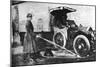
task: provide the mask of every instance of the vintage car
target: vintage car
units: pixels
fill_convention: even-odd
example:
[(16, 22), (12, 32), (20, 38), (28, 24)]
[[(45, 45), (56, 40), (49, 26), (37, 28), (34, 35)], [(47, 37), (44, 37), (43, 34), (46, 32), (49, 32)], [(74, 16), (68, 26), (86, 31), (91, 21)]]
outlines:
[(51, 29), (54, 33), (53, 36), (53, 42), (54, 42), (59, 45), (63, 47), (72, 51), (78, 55), (82, 57), (86, 57), (92, 55), (95, 50), (95, 41), (94, 37), (95, 37), (93, 33), (92, 35), (93, 31), (89, 30), (91, 28), (89, 27), (85, 27), (79, 26), (75, 24), (74, 20), (68, 20), (67, 17), (67, 13), (75, 12), (77, 10), (68, 7), (62, 6), (61, 7), (53, 8), (49, 10), (51, 15), (50, 17), (51, 21), (50, 23)]

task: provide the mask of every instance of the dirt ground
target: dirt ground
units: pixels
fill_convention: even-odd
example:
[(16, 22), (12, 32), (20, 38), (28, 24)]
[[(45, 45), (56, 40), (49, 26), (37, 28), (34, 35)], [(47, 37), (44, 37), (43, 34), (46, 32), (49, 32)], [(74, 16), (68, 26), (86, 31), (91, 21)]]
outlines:
[(96, 59), (95, 52), (93, 55), (86, 58), (77, 58), (73, 56), (70, 56), (72, 55), (67, 53), (66, 56), (63, 56), (64, 53), (60, 54), (59, 52), (58, 55), (59, 56), (47, 57), (40, 57), (40, 59), (36, 59), (37, 62), (36, 63), (33, 59), (32, 62), (28, 62), (28, 59), (26, 62), (24, 59), (24, 54), (20, 53), (21, 54), (16, 54), (11, 56), (12, 62), (13, 67), (14, 66), (18, 65), (19, 67), (19, 65), (23, 66), (24, 65), (25, 66), (30, 65), (28, 66), (33, 65), (40, 65), (51, 64), (55, 64), (68, 63), (80, 62), (84, 62), (95, 61)]

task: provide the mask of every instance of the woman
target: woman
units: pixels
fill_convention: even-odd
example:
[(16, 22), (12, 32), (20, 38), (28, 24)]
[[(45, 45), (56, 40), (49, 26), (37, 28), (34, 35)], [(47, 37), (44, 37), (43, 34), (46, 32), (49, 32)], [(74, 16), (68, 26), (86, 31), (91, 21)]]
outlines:
[[(27, 31), (25, 35), (24, 42), (24, 49), (25, 57), (24, 57), (27, 61), (30, 57), (31, 52), (32, 53), (36, 53), (37, 51), (37, 49), (35, 41), (35, 33), (33, 32), (34, 30), (34, 28), (31, 21), (32, 19), (32, 14), (29, 13), (27, 16), (26, 30)], [(35, 59), (34, 58), (34, 60), (35, 60)]]

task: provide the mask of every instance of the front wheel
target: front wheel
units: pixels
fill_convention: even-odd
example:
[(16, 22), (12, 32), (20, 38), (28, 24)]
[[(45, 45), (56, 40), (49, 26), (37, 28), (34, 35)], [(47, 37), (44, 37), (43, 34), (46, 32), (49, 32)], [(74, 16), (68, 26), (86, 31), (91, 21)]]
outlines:
[(75, 40), (74, 38), (73, 46), (75, 53), (82, 57), (85, 57), (89, 55), (90, 47), (90, 43), (87, 37), (83, 35), (79, 35), (77, 36), (76, 36)]

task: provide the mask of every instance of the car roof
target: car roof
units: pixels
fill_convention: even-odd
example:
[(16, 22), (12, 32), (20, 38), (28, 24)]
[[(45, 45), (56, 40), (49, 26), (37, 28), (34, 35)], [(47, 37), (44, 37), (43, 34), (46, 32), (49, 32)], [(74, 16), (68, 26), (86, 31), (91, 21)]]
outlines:
[(75, 9), (64, 6), (59, 6), (61, 7), (58, 7), (50, 9), (50, 13), (53, 15), (57, 15), (61, 14), (64, 15), (71, 12), (75, 12), (77, 10)]

